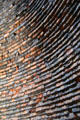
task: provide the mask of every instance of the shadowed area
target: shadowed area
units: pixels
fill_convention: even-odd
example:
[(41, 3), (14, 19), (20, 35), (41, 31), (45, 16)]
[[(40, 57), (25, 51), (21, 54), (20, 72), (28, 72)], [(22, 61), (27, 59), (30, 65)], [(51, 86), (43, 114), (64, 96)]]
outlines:
[(0, 120), (80, 120), (80, 9), (80, 0), (0, 0)]

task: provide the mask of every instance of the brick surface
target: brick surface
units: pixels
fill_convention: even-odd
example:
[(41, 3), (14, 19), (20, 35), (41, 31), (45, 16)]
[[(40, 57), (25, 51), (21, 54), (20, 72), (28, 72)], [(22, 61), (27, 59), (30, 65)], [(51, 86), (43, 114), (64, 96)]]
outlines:
[(80, 4), (79, 0), (0, 0), (0, 120), (80, 120), (80, 32), (79, 27), (80, 29), (80, 14), (79, 7), (80, 9)]

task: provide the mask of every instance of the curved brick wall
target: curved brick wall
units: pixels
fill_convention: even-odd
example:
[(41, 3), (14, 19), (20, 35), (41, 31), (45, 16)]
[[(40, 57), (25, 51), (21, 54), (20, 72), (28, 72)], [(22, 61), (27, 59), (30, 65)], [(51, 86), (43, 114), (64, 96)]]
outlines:
[(80, 0), (0, 0), (0, 120), (80, 120), (80, 9)]

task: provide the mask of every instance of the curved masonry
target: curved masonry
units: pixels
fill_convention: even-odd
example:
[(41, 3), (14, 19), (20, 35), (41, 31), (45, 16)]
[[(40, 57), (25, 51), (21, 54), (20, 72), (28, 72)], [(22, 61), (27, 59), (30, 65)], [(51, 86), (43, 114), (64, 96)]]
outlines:
[(0, 120), (80, 120), (80, 9), (80, 0), (0, 0)]

